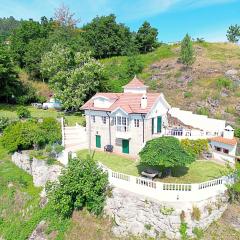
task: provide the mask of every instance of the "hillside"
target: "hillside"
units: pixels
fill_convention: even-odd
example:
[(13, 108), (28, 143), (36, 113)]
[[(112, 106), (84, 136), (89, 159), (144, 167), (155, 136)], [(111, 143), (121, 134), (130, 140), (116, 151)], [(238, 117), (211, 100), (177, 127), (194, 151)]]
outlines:
[[(206, 114), (212, 117), (225, 119), (230, 123), (234, 125), (239, 125), (238, 119), (240, 111), (240, 73), (239, 69), (240, 63), (240, 50), (239, 46), (228, 43), (195, 43), (194, 46), (196, 60), (191, 69), (186, 69), (178, 62), (178, 58), (180, 49), (179, 45), (163, 46), (151, 53), (144, 55), (140, 55), (139, 58), (142, 62), (144, 66), (142, 73), (138, 75), (150, 87), (149, 90), (153, 92), (163, 92), (167, 100), (172, 106), (179, 107), (186, 110), (190, 110), (202, 114)], [(113, 76), (116, 72), (121, 70), (126, 62), (126, 57), (114, 57), (102, 61), (109, 71), (111, 68), (112, 75), (111, 84), (113, 84), (116, 90), (121, 91), (121, 86), (124, 83), (118, 79), (121, 79)]]

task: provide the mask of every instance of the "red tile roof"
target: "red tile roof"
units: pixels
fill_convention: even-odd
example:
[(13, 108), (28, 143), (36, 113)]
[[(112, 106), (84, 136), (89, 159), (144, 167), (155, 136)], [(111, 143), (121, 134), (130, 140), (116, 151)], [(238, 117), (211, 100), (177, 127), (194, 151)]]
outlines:
[(147, 87), (146, 84), (145, 86), (141, 80), (139, 80), (136, 76), (126, 85), (122, 87), (126, 88), (124, 87), (129, 88), (136, 88)]
[[(109, 111), (111, 112), (118, 108), (121, 108), (128, 113), (148, 113), (151, 109), (156, 101), (161, 95), (160, 93), (148, 93), (146, 94), (147, 98), (147, 107), (143, 110), (140, 105), (143, 94), (129, 93), (96, 93), (95, 96), (85, 103), (80, 109), (85, 110), (91, 108), (91, 110), (96, 110)], [(94, 102), (93, 98), (100, 96), (99, 97), (101, 96), (109, 98), (114, 100), (114, 103), (108, 108), (100, 108), (94, 107), (93, 102)]]
[(231, 145), (235, 146), (237, 143), (237, 142), (236, 138), (230, 139), (218, 136), (219, 137), (216, 137), (210, 138), (211, 141), (218, 142), (229, 145)]

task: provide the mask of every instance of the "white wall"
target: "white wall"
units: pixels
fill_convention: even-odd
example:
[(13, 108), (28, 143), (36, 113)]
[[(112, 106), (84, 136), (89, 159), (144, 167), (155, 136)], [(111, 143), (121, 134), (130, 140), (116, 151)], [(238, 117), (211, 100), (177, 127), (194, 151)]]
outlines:
[(124, 174), (113, 171), (100, 164), (104, 170), (108, 172), (109, 183), (114, 186), (120, 188), (127, 190), (134, 193), (140, 194), (144, 196), (156, 199), (160, 201), (171, 202), (194, 202), (204, 200), (218, 195), (224, 193), (227, 189), (226, 184), (229, 184), (233, 182), (233, 179), (229, 177), (224, 177), (210, 181), (201, 183), (191, 184), (184, 184), (164, 183), (156, 181), (147, 180), (147, 179)]

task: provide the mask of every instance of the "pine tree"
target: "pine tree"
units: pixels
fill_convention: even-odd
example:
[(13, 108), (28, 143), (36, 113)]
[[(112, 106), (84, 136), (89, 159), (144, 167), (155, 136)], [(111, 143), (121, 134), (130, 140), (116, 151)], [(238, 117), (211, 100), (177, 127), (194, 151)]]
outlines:
[(186, 35), (182, 41), (181, 44), (180, 61), (187, 67), (191, 66), (194, 62), (195, 60), (194, 56), (194, 52), (191, 40), (191, 38), (187, 33)]
[(240, 26), (236, 24), (235, 25), (231, 25), (228, 30), (227, 33), (227, 35), (226, 35), (229, 42), (236, 43), (239, 41), (240, 33)]

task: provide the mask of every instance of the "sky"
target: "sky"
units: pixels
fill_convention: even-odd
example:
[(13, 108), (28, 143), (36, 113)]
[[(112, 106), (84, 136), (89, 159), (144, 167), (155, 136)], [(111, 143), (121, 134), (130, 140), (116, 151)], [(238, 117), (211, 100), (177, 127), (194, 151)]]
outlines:
[(159, 33), (158, 37), (159, 41), (168, 42), (175, 42), (181, 40), (187, 32), (194, 38), (199, 37), (211, 42), (226, 41), (226, 31), (231, 24), (240, 24), (240, 0), (64, 0), (0, 0), (0, 17), (4, 17), (13, 16), (18, 19), (27, 19), (31, 18), (35, 20), (40, 20), (41, 16), (52, 17), (56, 8), (63, 4), (69, 7), (71, 11), (75, 13), (76, 17), (80, 19), (79, 26), (87, 23), (96, 16), (107, 15), (113, 12), (117, 17), (117, 21), (126, 24), (132, 31), (136, 31), (145, 20), (150, 22), (152, 26), (156, 27)]

